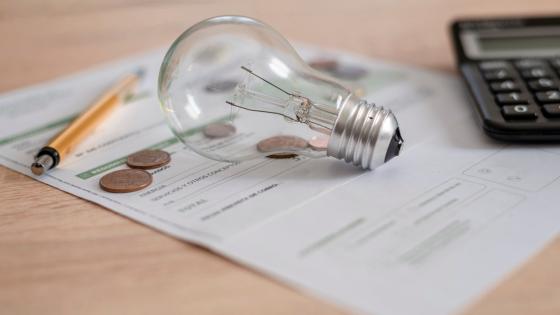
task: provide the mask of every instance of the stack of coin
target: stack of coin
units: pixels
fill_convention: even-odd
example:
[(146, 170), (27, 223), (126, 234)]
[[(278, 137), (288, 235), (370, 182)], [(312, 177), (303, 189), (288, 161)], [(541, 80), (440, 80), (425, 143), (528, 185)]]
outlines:
[(309, 65), (313, 68), (320, 71), (325, 72), (335, 77), (343, 80), (354, 81), (358, 80), (364, 77), (368, 73), (366, 69), (358, 66), (341, 63), (334, 59), (316, 59), (309, 62)]
[(316, 136), (313, 136), (308, 142), (309, 145), (313, 150), (318, 151), (326, 151), (328, 146), (329, 136), (325, 135), (320, 135)]
[(135, 169), (124, 169), (109, 173), (102, 177), (99, 182), (101, 188), (105, 191), (115, 193), (124, 193), (137, 191), (149, 186), (152, 182), (152, 178), (151, 174), (143, 170)]
[(268, 138), (261, 141), (257, 144), (257, 149), (261, 152), (270, 152), (283, 150), (290, 151), (296, 151), (303, 148), (307, 147), (307, 141), (299, 137), (293, 136), (283, 135), (279, 135)]
[(279, 159), (296, 157), (298, 155), (293, 151), (298, 151), (307, 147), (308, 146), (307, 141), (301, 138), (295, 136), (281, 135), (267, 138), (257, 143), (257, 150), (264, 153), (269, 152), (276, 152), (285, 150), (287, 152), (282, 152), (268, 155), (267, 157)]
[(214, 139), (215, 138), (224, 138), (232, 135), (236, 133), (236, 129), (233, 125), (226, 123), (210, 123), (212, 124), (208, 124), (203, 130), (203, 133), (206, 137)]
[(344, 65), (340, 65), (330, 72), (335, 77), (343, 80), (354, 81), (358, 80), (362, 78), (366, 75), (367, 75), (367, 70), (361, 67), (353, 65), (349, 65), (345, 64)]
[(166, 152), (161, 150), (143, 150), (128, 156), (126, 164), (133, 169), (126, 169), (114, 171), (103, 176), (99, 182), (101, 188), (107, 192), (118, 193), (124, 193), (137, 191), (147, 187), (152, 183), (152, 175), (144, 170), (157, 168), (165, 165), (169, 163), (171, 159), (170, 155)]
[(286, 153), (279, 153), (267, 155), (268, 158), (277, 159), (287, 159), (294, 158), (298, 156), (298, 154), (285, 152)]
[(226, 92), (233, 89), (237, 86), (238, 82), (233, 80), (223, 80), (221, 81), (216, 81), (212, 82), (207, 85), (206, 84), (205, 90), (210, 93), (221, 93)]
[(313, 151), (326, 151), (328, 146), (329, 136), (325, 135), (320, 135), (314, 136), (308, 141), (299, 137), (284, 135), (280, 135), (267, 138), (257, 143), (257, 151), (265, 153), (270, 152), (287, 151), (268, 155), (266, 156), (270, 158), (280, 159), (291, 158), (298, 156), (297, 151), (310, 147)]
[(316, 59), (309, 62), (309, 65), (313, 68), (320, 71), (325, 71), (327, 72), (332, 71), (338, 67), (338, 63), (336, 60), (332, 59)]
[(166, 152), (161, 150), (143, 150), (128, 156), (126, 164), (131, 168), (144, 169), (151, 169), (158, 168), (165, 165), (169, 163), (171, 159), (170, 155)]

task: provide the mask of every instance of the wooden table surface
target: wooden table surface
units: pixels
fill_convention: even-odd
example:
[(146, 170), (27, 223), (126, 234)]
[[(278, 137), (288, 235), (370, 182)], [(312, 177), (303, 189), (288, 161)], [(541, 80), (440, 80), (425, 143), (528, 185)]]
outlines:
[[(62, 192), (0, 166), (0, 314), (321, 314), (346, 314), (343, 310), (325, 302), (298, 292), (198, 247), (173, 239), (91, 203)], [(0, 92), (43, 81), (93, 65), (149, 49), (167, 45), (188, 26), (206, 17), (223, 14), (244, 14), (266, 21), (290, 39), (342, 49), (374, 57), (451, 72), (455, 69), (446, 27), (453, 17), (505, 14), (560, 14), (559, 0), (506, 1), (391, 0), (335, 1), (183, 1), (131, 0), (73, 1), (5, 0), (0, 3)], [(519, 315), (560, 314), (560, 239), (556, 239), (543, 251), (468, 309), (465, 314)]]

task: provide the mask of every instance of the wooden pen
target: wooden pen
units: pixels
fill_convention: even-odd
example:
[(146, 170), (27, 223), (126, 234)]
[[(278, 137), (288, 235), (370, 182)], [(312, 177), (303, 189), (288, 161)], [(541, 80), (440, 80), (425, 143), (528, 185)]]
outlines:
[(50, 141), (48, 145), (40, 149), (36, 156), (34, 161), (31, 166), (31, 171), (36, 175), (42, 175), (55, 167), (87, 136), (120, 104), (125, 96), (131, 92), (139, 80), (142, 74), (138, 73), (128, 75), (121, 80), (102, 96), (60, 133)]

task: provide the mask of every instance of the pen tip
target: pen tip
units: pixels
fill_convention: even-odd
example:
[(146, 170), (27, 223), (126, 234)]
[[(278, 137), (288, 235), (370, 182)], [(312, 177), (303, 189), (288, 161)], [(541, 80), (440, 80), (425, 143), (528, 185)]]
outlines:
[(38, 176), (42, 175), (52, 168), (54, 164), (54, 160), (53, 159), (50, 155), (45, 154), (43, 155), (37, 156), (35, 160), (31, 165), (31, 169), (32, 173)]
[(45, 171), (45, 169), (42, 164), (35, 162), (33, 164), (32, 162), (31, 169), (32, 173), (38, 176), (43, 175)]

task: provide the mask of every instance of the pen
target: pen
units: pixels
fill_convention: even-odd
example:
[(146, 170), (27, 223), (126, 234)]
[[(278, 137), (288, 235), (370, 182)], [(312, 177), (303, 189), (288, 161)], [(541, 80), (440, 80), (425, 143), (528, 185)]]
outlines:
[(31, 171), (36, 175), (42, 175), (55, 167), (102, 121), (106, 118), (108, 114), (120, 104), (125, 96), (129, 93), (139, 80), (143, 73), (139, 72), (134, 74), (130, 74), (125, 77), (104, 94), (84, 112), (59, 134), (51, 140), (49, 144), (39, 150), (31, 167)]

